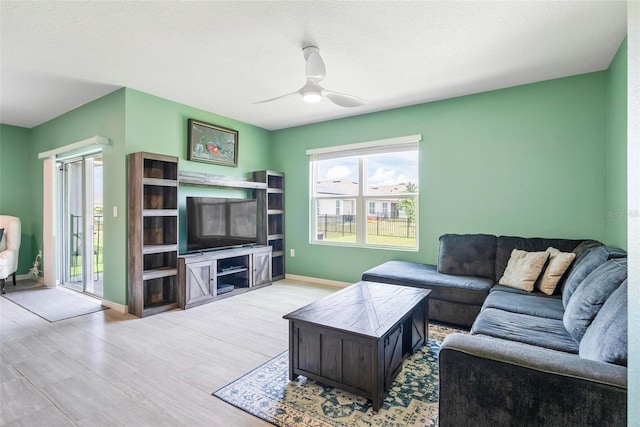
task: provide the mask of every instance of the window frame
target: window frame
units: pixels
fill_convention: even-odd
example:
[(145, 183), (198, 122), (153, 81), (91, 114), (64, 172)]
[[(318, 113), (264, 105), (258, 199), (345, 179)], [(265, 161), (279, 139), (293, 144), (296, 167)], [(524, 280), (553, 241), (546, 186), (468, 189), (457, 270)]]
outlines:
[[(394, 153), (405, 151), (419, 151), (419, 146), (422, 136), (418, 134), (410, 136), (323, 148), (307, 150), (309, 157), (310, 187), (309, 192), (310, 214), (309, 243), (322, 245), (358, 247), (404, 251), (419, 251), (419, 179), (417, 183), (418, 192), (403, 194), (402, 198), (415, 198), (415, 246), (386, 245), (367, 242), (367, 232), (370, 203), (375, 205), (375, 199), (388, 198), (398, 199), (398, 193), (390, 194), (371, 194), (367, 192), (367, 156), (375, 154)], [(358, 157), (358, 193), (354, 195), (341, 195), (341, 206), (346, 199), (355, 200), (356, 242), (338, 242), (330, 240), (319, 239), (317, 234), (318, 224), (319, 200), (326, 199), (336, 199), (336, 195), (327, 195), (317, 194), (318, 172), (318, 161), (336, 159), (346, 157)], [(384, 202), (389, 206), (389, 201)]]

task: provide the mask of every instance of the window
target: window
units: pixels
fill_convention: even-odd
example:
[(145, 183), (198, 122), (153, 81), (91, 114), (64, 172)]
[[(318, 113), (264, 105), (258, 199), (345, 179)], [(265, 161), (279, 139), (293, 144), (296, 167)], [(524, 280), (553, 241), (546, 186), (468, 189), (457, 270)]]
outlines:
[(310, 238), (313, 243), (325, 244), (417, 249), (418, 245), (417, 237), (418, 221), (417, 209), (418, 203), (418, 145), (421, 135), (403, 137), (321, 149), (309, 150), (312, 191), (312, 212), (316, 212), (310, 219)]

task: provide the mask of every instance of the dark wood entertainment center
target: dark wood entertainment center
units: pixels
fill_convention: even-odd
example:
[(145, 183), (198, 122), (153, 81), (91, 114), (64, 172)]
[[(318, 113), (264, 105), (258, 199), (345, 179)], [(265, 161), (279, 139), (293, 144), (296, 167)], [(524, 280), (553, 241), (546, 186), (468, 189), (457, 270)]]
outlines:
[[(135, 316), (142, 317), (177, 308), (185, 309), (267, 285), (274, 280), (284, 279), (284, 174), (272, 171), (259, 171), (252, 173), (253, 180), (203, 173), (178, 171), (178, 157), (142, 152), (128, 154), (129, 191), (128, 242), (128, 280), (129, 312)], [(180, 185), (193, 185), (251, 190), (258, 204), (257, 233), (257, 245), (184, 255), (178, 255), (178, 190)]]

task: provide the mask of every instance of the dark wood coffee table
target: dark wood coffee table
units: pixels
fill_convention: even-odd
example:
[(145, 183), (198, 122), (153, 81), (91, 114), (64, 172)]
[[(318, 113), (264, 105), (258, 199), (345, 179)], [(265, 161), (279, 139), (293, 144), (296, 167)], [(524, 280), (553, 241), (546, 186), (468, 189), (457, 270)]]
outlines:
[(290, 361), (289, 376), (292, 381), (300, 375), (322, 382), (371, 399), (373, 410), (377, 412), (381, 406), (385, 390), (392, 382), (401, 369), (403, 360), (427, 342), (428, 336), (428, 298), (430, 291), (425, 289), (369, 282), (359, 282), (288, 314), (283, 317), (289, 320), (289, 353)]

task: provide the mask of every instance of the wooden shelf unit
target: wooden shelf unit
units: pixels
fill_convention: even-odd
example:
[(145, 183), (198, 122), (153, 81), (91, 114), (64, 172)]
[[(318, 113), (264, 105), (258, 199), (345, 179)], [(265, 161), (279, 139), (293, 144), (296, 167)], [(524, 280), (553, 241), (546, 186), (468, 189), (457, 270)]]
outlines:
[(178, 157), (140, 152), (128, 154), (128, 186), (129, 190), (128, 245), (128, 276), (129, 312), (135, 316), (142, 317), (173, 309), (178, 307), (177, 257), (178, 253)]
[(258, 201), (258, 243), (272, 247), (272, 281), (284, 279), (285, 275), (285, 242), (284, 219), (285, 209), (284, 190), (284, 174), (280, 172), (266, 170), (253, 172), (253, 181), (266, 184), (266, 191), (255, 190), (255, 196)]

